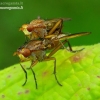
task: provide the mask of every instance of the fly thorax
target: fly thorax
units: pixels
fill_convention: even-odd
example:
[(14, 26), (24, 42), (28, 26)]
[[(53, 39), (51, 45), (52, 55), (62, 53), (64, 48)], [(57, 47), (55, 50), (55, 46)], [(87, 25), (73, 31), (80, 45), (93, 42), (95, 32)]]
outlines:
[(31, 57), (33, 61), (36, 61), (37, 59), (36, 54), (33, 52), (32, 51)]
[(42, 50), (37, 51), (35, 52), (37, 60), (39, 61), (43, 61), (44, 57), (45, 59), (46, 53), (46, 52)]

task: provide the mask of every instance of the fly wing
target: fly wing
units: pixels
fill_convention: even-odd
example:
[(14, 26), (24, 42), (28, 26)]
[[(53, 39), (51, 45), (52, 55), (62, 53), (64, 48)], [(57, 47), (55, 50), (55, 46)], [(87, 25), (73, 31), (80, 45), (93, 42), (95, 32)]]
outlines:
[(60, 20), (66, 21), (70, 21), (72, 19), (70, 18), (57, 18), (53, 19), (50, 19), (44, 20), (48, 22), (55, 23)]
[(60, 40), (64, 40), (77, 37), (87, 35), (91, 33), (92, 32), (79, 32), (81, 33), (76, 33), (65, 36), (64, 36), (58, 39)]
[(44, 22), (46, 27), (47, 27), (47, 30), (49, 35), (52, 34), (60, 34), (62, 29), (63, 24), (63, 20), (64, 21), (70, 20), (70, 18), (58, 18), (60, 19), (56, 19), (48, 20)]

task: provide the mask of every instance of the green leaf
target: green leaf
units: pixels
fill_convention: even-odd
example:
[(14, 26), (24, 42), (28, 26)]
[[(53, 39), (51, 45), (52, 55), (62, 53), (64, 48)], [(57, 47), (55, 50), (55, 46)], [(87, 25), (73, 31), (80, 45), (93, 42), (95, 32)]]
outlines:
[(0, 71), (0, 100), (100, 100), (100, 44), (96, 44), (96, 45), (89, 46), (85, 46), (75, 47), (72, 49), (77, 50), (84, 48), (86, 49), (76, 53), (72, 53), (64, 49), (58, 51), (54, 56), (55, 57), (57, 61), (56, 62), (57, 70), (56, 74), (59, 81), (62, 85), (63, 86), (59, 86), (56, 81), (53, 73), (54, 65), (54, 61), (39, 62), (38, 64), (33, 67), (33, 69), (35, 72), (37, 80), (38, 85), (38, 89), (36, 89), (33, 75), (31, 71), (26, 69), (27, 68), (30, 66), (30, 62), (28, 62), (22, 63), (28, 74), (28, 78), (27, 82), (25, 86), (22, 86), (25, 80), (25, 74), (19, 64), (16, 64), (5, 69)]

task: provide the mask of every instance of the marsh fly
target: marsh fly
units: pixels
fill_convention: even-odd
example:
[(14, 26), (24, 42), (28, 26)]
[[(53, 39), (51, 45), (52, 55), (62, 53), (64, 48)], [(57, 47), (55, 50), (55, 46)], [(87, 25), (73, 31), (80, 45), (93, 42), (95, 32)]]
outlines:
[(28, 24), (26, 24), (22, 25), (22, 26), (19, 30), (23, 31), (25, 35), (26, 36), (30, 39), (28, 40), (33, 40), (37, 39), (42, 38), (42, 39), (47, 38), (46, 36), (50, 37), (52, 35), (50, 34), (54, 34), (57, 35), (63, 33), (61, 32), (62, 28), (63, 21), (67, 21), (72, 19), (70, 18), (60, 18), (58, 19), (47, 20), (41, 19), (37, 19), (33, 20)]
[[(82, 33), (71, 34), (67, 36), (65, 34), (61, 34), (53, 36), (52, 38), (48, 39), (48, 41), (45, 41), (45, 39), (43, 40), (31, 40), (29, 41), (25, 44), (19, 48), (17, 50), (14, 54), (14, 55), (18, 55), (18, 58), (19, 56), (21, 62), (26, 62), (24, 61), (30, 60), (31, 62), (31, 66), (30, 64), (29, 70), (30, 68), (32, 72), (34, 77), (36, 88), (36, 89), (38, 88), (37, 81), (34, 70), (31, 68), (34, 66), (40, 61), (43, 62), (41, 61), (46, 61), (53, 60), (54, 62), (54, 75), (57, 82), (61, 87), (62, 85), (58, 80), (58, 79), (56, 75), (56, 59), (55, 57), (51, 57), (66, 43), (68, 43), (69, 49), (70, 47), (70, 46), (68, 42), (68, 39), (76, 37), (86, 35), (91, 33), (89, 32), (80, 32)], [(25, 73), (25, 81), (23, 85), (24, 86), (26, 84), (27, 80), (27, 73), (23, 66), (21, 65), (23, 64), (20, 64), (22, 68)], [(47, 54), (47, 50), (50, 50), (50, 52), (48, 56), (45, 54)]]

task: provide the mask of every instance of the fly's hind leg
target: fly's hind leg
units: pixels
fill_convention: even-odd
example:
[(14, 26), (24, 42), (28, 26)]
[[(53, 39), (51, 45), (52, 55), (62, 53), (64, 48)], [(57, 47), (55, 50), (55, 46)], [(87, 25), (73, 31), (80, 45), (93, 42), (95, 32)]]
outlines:
[[(91, 33), (92, 32), (81, 32), (79, 33), (71, 34), (67, 36), (64, 36), (60, 38), (59, 37), (59, 41), (64, 40), (62, 41), (66, 41), (68, 43), (69, 51), (74, 52), (82, 51), (84, 48), (83, 48), (79, 50), (74, 50), (76, 51), (72, 50), (72, 48), (68, 40), (68, 39), (77, 37), (87, 35)], [(64, 48), (64, 45), (62, 45), (63, 42), (60, 42), (61, 44)]]
[(59, 34), (60, 32), (61, 34), (62, 25), (63, 21), (64, 20), (60, 19), (59, 20), (48, 33), (48, 35), (49, 35), (53, 34), (56, 29), (60, 26)]
[(59, 33), (57, 34), (61, 34), (62, 32), (61, 33), (63, 21), (68, 21), (72, 19), (70, 18), (60, 18), (50, 31), (48, 32), (48, 36), (49, 35), (53, 34), (56, 30), (58, 28), (59, 28), (58, 31)]
[(64, 48), (71, 52), (75, 53), (83, 50), (85, 48), (83, 48), (79, 50), (73, 50), (71, 45), (69, 41), (67, 40), (65, 40), (68, 44), (69, 49), (67, 49), (64, 45)]

